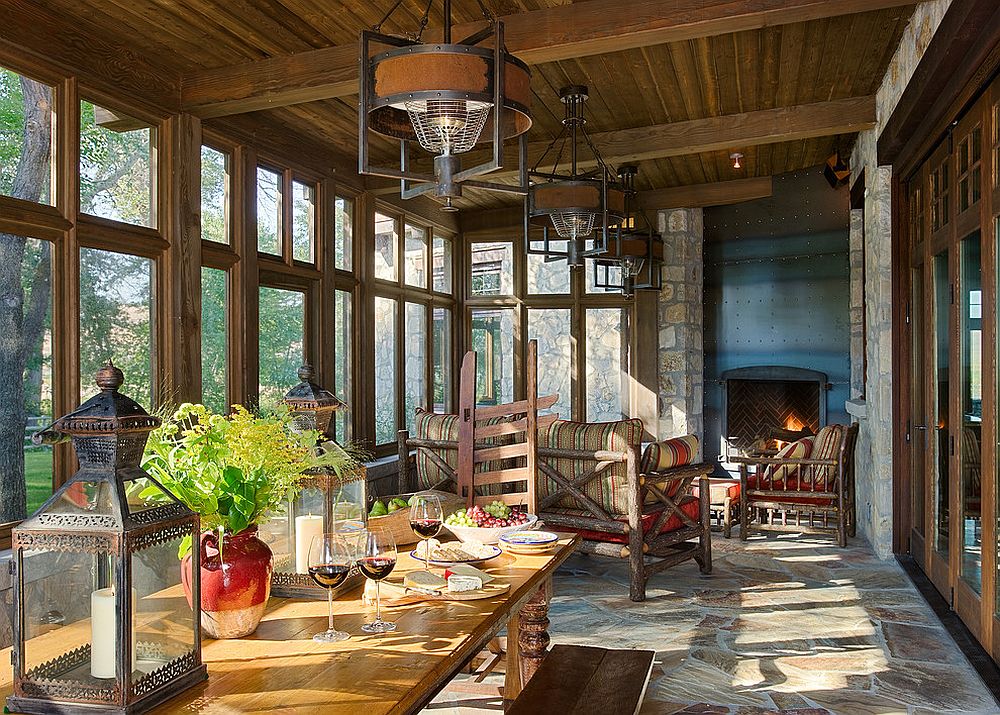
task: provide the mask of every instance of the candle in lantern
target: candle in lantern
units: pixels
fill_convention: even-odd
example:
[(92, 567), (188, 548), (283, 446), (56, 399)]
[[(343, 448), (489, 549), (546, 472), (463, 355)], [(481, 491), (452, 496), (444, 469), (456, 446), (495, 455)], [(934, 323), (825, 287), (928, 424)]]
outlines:
[[(91, 627), (92, 631), (91, 650), (91, 675), (96, 678), (116, 678), (116, 647), (117, 643), (116, 610), (116, 600), (114, 588), (102, 588), (91, 593)], [(132, 651), (132, 662), (135, 663), (135, 641), (133, 624), (133, 635), (130, 639)], [(133, 605), (136, 597), (135, 589), (132, 589)]]
[(295, 538), (296, 572), (303, 574), (308, 573), (309, 561), (309, 551), (313, 538), (323, 534), (323, 515), (300, 515), (295, 518)]

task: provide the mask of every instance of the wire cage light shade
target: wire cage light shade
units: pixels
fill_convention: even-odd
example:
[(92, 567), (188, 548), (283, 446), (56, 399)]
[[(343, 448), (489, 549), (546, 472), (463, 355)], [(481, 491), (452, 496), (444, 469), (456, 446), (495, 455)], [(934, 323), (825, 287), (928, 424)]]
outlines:
[(405, 107), (420, 145), (428, 151), (443, 155), (459, 154), (470, 151), (477, 143), (488, 118), (493, 102), (480, 102), (468, 100), (443, 100), (415, 100), (406, 102)]

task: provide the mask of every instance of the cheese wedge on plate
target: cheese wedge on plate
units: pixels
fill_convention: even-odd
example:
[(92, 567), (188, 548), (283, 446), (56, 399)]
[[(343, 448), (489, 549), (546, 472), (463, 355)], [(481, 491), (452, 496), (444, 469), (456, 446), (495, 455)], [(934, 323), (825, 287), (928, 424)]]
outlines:
[(446, 579), (455, 575), (476, 578), (480, 580), (481, 584), (479, 588), (495, 580), (491, 575), (471, 565), (465, 564), (456, 564), (447, 568), (444, 573)]
[(483, 588), (483, 583), (481, 579), (475, 576), (452, 575), (447, 578), (447, 588), (450, 593), (456, 593), (474, 591)]
[(436, 592), (444, 589), (447, 585), (447, 581), (443, 578), (431, 572), (422, 570), (405, 573), (403, 584), (405, 588), (409, 588), (416, 589), (427, 592)]

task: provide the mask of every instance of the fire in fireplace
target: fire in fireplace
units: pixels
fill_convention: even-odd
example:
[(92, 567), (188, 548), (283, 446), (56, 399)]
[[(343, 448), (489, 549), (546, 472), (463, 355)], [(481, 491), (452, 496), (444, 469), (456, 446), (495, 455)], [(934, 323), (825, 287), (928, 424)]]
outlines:
[(744, 454), (752, 449), (777, 449), (790, 441), (815, 433), (826, 424), (826, 405), (825, 392), (829, 387), (826, 374), (808, 369), (776, 366), (755, 366), (725, 371), (721, 376), (723, 388), (722, 432), (730, 454)]

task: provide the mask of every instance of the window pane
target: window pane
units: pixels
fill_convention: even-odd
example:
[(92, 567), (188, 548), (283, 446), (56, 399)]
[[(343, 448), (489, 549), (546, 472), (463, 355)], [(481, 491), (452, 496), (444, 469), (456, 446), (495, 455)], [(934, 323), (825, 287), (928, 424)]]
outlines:
[(513, 342), (515, 311), (511, 309), (491, 309), (487, 310), (473, 310), (472, 315), (472, 347), (477, 353), (477, 383), (476, 388), (477, 404), (486, 405), (507, 403), (513, 401)]
[(962, 437), (960, 446), (962, 494), (962, 541), (960, 575), (974, 592), (982, 593), (982, 534), (983, 526), (981, 509), (982, 495), (982, 379), (983, 375), (982, 344), (982, 290), (980, 232), (976, 230), (961, 241), (961, 337), (960, 386), (962, 397)]
[(258, 251), (275, 255), (281, 255), (280, 231), (281, 233), (281, 175), (258, 166), (257, 171), (257, 221)]
[(623, 339), (623, 326), (624, 311), (619, 308), (602, 308), (586, 310), (586, 419), (591, 422), (621, 420), (627, 402), (626, 395), (627, 384), (622, 373), (623, 366), (627, 364), (624, 354), (627, 345)]
[(149, 126), (131, 117), (82, 101), (80, 107), (80, 204), (82, 212), (108, 219), (145, 226), (155, 226), (152, 168), (152, 148), (156, 132)]
[(259, 290), (259, 405), (262, 410), (274, 409), (290, 388), (298, 382), (297, 371), (304, 361), (305, 307), (305, 296), (302, 292), (261, 286)]
[(452, 350), (452, 314), (450, 310), (443, 308), (434, 308), (433, 337), (434, 363), (433, 367), (434, 411), (439, 412), (450, 412), (451, 406), (452, 364), (451, 360)]
[(427, 361), (427, 310), (424, 305), (408, 302), (405, 306), (405, 410), (407, 429), (413, 429), (415, 409), (418, 407), (427, 408), (427, 383), (426, 379)]
[(571, 419), (572, 367), (571, 309), (529, 309), (528, 314), (528, 340), (538, 340), (538, 396), (545, 396), (558, 393), (559, 399), (554, 408), (542, 412), (556, 412), (564, 419)]
[(202, 402), (218, 414), (228, 412), (227, 388), (227, 344), (228, 340), (227, 319), (227, 298), (226, 271), (217, 269), (203, 267), (201, 272), (202, 288), (202, 334), (201, 352), (202, 362)]
[(206, 146), (201, 146), (201, 179), (202, 239), (226, 244), (230, 243), (230, 190), (229, 159), (228, 155)]
[(427, 237), (425, 229), (406, 224), (404, 233), (405, 247), (405, 282), (409, 285), (425, 288), (427, 287), (426, 273), (427, 257)]
[[(527, 254), (527, 289), (529, 293), (538, 294), (565, 294), (570, 292), (570, 271), (566, 259), (562, 258), (548, 262), (544, 256), (533, 254)], [(552, 250), (565, 251), (567, 241), (551, 241)]]
[(347, 270), (352, 270), (353, 201), (342, 197), (335, 197), (335, 268)]
[(494, 242), (492, 243), (473, 243), (471, 253), (471, 295), (513, 295), (513, 245), (505, 242)]
[(376, 212), (375, 217), (375, 236), (374, 240), (375, 262), (375, 277), (393, 281), (397, 280), (397, 263), (396, 254), (398, 250), (398, 236), (395, 219)]
[(314, 186), (292, 181), (292, 227), (293, 259), (309, 263), (314, 263), (315, 209), (315, 190)]
[(0, 426), (0, 524), (18, 520), (34, 512), (52, 492), (52, 447), (34, 447), (26, 437), (47, 425), (52, 421), (51, 306), (51, 256), (49, 242), (0, 233), (0, 258), (6, 262), (19, 261), (18, 269), (2, 271), (0, 289), (7, 298), (0, 305), (0, 317), (8, 346), (16, 346), (0, 363), (0, 398), (5, 406)]
[[(610, 292), (615, 293), (619, 292), (618, 289), (597, 287), (595, 281), (594, 262), (590, 259), (586, 259), (584, 268), (587, 282), (586, 292), (602, 294)], [(611, 285), (621, 285), (622, 280), (620, 265), (608, 266), (606, 274), (602, 268), (600, 275), (602, 282), (606, 282)]]
[(452, 240), (435, 234), (433, 241), (433, 290), (444, 293), (452, 294)]
[[(52, 150), (52, 89), (48, 86), (0, 67), (0, 194), (11, 196), (31, 202), (51, 204)], [(32, 131), (25, 132), (25, 125), (32, 125)], [(20, 171), (21, 181), (14, 185)], [(22, 165), (27, 160), (31, 165)]]
[[(335, 290), (335, 317), (334, 336), (335, 340), (334, 351), (335, 368), (334, 393), (350, 407), (351, 373), (352, 364), (351, 353), (353, 342), (351, 337), (352, 323), (352, 309), (351, 292)], [(350, 438), (350, 425), (349, 412), (339, 410), (336, 414), (336, 438), (343, 443)]]
[(151, 357), (154, 346), (152, 334), (153, 318), (152, 287), (153, 261), (143, 257), (89, 248), (80, 248), (80, 351), (81, 401), (98, 393), (92, 377), (110, 358), (125, 374), (124, 392), (148, 409), (153, 405), (153, 390)]
[(396, 418), (396, 365), (395, 361), (396, 341), (396, 323), (397, 301), (388, 298), (376, 297), (374, 301), (375, 313), (375, 435), (377, 444), (391, 443), (396, 440), (397, 425)]

